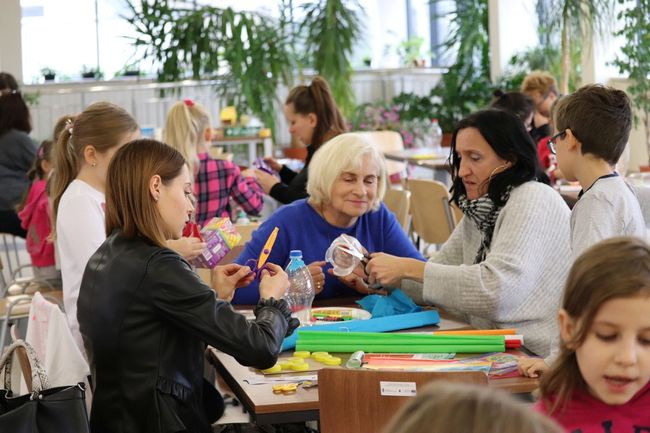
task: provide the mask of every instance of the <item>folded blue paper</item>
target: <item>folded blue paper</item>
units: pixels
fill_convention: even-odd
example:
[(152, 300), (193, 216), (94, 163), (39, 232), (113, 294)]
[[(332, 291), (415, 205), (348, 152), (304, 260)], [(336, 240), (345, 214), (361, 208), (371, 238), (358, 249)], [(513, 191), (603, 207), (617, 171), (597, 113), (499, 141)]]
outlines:
[[(384, 332), (428, 326), (437, 324), (440, 320), (438, 312), (434, 310), (430, 310), (387, 317), (373, 318), (366, 320), (356, 320), (319, 325), (301, 328), (301, 331), (330, 331), (349, 332), (353, 331), (358, 332)], [(282, 351), (295, 348), (298, 335), (295, 331), (292, 335), (284, 339), (282, 347)]]
[(388, 296), (374, 295), (369, 295), (355, 302), (367, 311), (371, 312), (373, 318), (383, 317), (422, 311), (421, 307), (415, 304), (411, 298), (399, 289), (395, 289)]

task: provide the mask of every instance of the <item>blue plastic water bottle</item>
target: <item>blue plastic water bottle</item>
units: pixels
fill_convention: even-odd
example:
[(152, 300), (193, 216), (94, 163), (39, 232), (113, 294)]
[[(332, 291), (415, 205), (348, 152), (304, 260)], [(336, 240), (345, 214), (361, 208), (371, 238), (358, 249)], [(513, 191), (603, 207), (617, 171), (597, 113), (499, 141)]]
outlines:
[(289, 288), (285, 294), (285, 299), (288, 303), (294, 317), (300, 320), (302, 326), (306, 326), (311, 325), (311, 306), (315, 295), (314, 284), (309, 270), (303, 261), (301, 250), (292, 250), (290, 253), (290, 261), (286, 268), (290, 284)]

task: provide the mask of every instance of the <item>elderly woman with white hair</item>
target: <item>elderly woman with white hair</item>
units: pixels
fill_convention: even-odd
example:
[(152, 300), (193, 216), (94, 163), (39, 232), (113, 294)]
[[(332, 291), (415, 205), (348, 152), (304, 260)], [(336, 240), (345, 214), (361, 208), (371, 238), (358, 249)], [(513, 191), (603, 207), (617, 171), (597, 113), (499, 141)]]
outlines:
[[(425, 261), (423, 257), (409, 240), (394, 216), (382, 203), (386, 187), (386, 171), (384, 157), (377, 148), (359, 133), (347, 133), (338, 136), (325, 143), (315, 154), (311, 162), (307, 187), (309, 198), (297, 201), (279, 209), (257, 229), (236, 262), (241, 264), (250, 259), (257, 259), (267, 239), (274, 228), (279, 227), (278, 237), (268, 258), (269, 262), (285, 266), (289, 261), (290, 250), (298, 249), (302, 251), (304, 262), (308, 264), (315, 283), (316, 299), (321, 299), (366, 294), (369, 290), (362, 277), (354, 273), (341, 279), (330, 272), (323, 272), (323, 267), (329, 267), (324, 261), (326, 250), (334, 239), (343, 234), (355, 237), (370, 252), (381, 252)], [(232, 303), (255, 304), (259, 295), (253, 282), (247, 287), (236, 290)]]

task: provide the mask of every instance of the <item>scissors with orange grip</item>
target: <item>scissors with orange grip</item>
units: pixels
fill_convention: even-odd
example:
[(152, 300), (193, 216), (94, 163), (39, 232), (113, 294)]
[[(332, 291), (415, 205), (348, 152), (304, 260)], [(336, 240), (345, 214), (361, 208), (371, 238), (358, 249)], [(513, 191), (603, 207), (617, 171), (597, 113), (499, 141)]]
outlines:
[(266, 262), (270, 254), (277, 237), (279, 231), (279, 227), (275, 227), (269, 236), (261, 252), (257, 261), (254, 259), (250, 259), (246, 261), (245, 265), (250, 267), (252, 272), (256, 274), (255, 278), (259, 279), (262, 270), (266, 268)]

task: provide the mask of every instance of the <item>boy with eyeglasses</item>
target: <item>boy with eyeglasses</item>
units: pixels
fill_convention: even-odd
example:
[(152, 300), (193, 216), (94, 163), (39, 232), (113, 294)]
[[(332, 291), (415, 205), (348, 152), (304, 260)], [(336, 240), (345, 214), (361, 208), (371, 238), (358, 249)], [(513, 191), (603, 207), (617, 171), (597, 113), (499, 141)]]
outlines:
[[(624, 91), (600, 85), (586, 85), (575, 92), (558, 100), (553, 109), (553, 122), (557, 132), (548, 141), (549, 150), (556, 155), (558, 165), (567, 180), (579, 182), (582, 188), (571, 213), (571, 245), (573, 257), (577, 257), (588, 248), (603, 240), (618, 236), (635, 236), (647, 240), (646, 225), (635, 192), (615, 170), (615, 165), (626, 147), (631, 128), (632, 114), (629, 98)], [(528, 358), (519, 360), (519, 372), (526, 376), (537, 377), (539, 373), (546, 371), (550, 367), (541, 359)], [(556, 347), (547, 359), (550, 364), (557, 357)]]
[(558, 101), (553, 112), (554, 125), (557, 132), (549, 141), (549, 148), (556, 156), (560, 170), (568, 180), (579, 182), (582, 188), (571, 214), (572, 252), (575, 258), (589, 247), (602, 240), (617, 236), (637, 236), (646, 239), (646, 227), (636, 194), (614, 168), (626, 146), (631, 128), (632, 114), (629, 98), (624, 91), (600, 85), (587, 85)]

